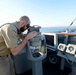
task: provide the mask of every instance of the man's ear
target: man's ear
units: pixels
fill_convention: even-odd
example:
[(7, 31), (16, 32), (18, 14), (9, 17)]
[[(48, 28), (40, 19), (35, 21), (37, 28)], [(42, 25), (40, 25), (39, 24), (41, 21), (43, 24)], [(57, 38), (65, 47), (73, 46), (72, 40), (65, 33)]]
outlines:
[(21, 28), (22, 27), (25, 25), (23, 21), (21, 24)]

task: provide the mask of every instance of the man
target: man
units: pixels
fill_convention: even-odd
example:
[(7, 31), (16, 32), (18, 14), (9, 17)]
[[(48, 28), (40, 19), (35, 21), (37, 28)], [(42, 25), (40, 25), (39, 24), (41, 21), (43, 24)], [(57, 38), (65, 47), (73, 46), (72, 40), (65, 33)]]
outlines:
[(30, 20), (29, 17), (25, 16), (23, 16), (21, 17), (20, 18), (18, 22), (4, 24), (0, 29), (0, 75), (15, 75), (12, 63), (11, 59), (9, 55), (11, 53), (15, 56), (24, 48), (29, 39), (31, 39), (37, 35), (38, 33), (35, 31), (28, 33), (20, 43), (19, 45), (18, 42), (20, 38), (21, 33), (25, 31), (23, 30), (26, 30), (27, 29), (29, 24), (30, 24)]

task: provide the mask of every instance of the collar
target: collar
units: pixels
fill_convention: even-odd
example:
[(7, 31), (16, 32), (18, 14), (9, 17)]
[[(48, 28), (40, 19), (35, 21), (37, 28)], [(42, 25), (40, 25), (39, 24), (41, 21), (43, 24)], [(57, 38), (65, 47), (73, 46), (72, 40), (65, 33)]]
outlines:
[(15, 25), (19, 30), (19, 26), (17, 21), (12, 23), (14, 24), (12, 25)]

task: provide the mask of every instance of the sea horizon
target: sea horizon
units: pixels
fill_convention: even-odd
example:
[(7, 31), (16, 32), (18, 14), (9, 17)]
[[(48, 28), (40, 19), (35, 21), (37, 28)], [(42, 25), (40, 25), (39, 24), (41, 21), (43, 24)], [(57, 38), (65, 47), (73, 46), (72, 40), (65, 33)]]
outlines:
[(40, 31), (43, 32), (55, 32), (66, 31), (68, 29), (76, 29), (76, 26), (69, 26), (71, 27), (63, 26), (60, 26), (56, 27), (41, 27)]

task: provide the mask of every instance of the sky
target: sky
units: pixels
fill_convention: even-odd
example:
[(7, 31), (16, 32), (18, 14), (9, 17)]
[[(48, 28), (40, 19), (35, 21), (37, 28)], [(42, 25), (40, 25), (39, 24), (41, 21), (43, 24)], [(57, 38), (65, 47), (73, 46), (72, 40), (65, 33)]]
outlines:
[[(20, 17), (26, 15), (30, 18), (31, 22), (31, 25), (38, 25), (42, 27), (55, 27), (62, 26), (66, 26), (68, 27), (73, 20), (76, 19), (76, 0), (0, 0), (0, 25), (4, 24), (5, 23), (11, 22), (18, 21)], [(74, 21), (73, 26), (76, 26), (76, 21)]]

